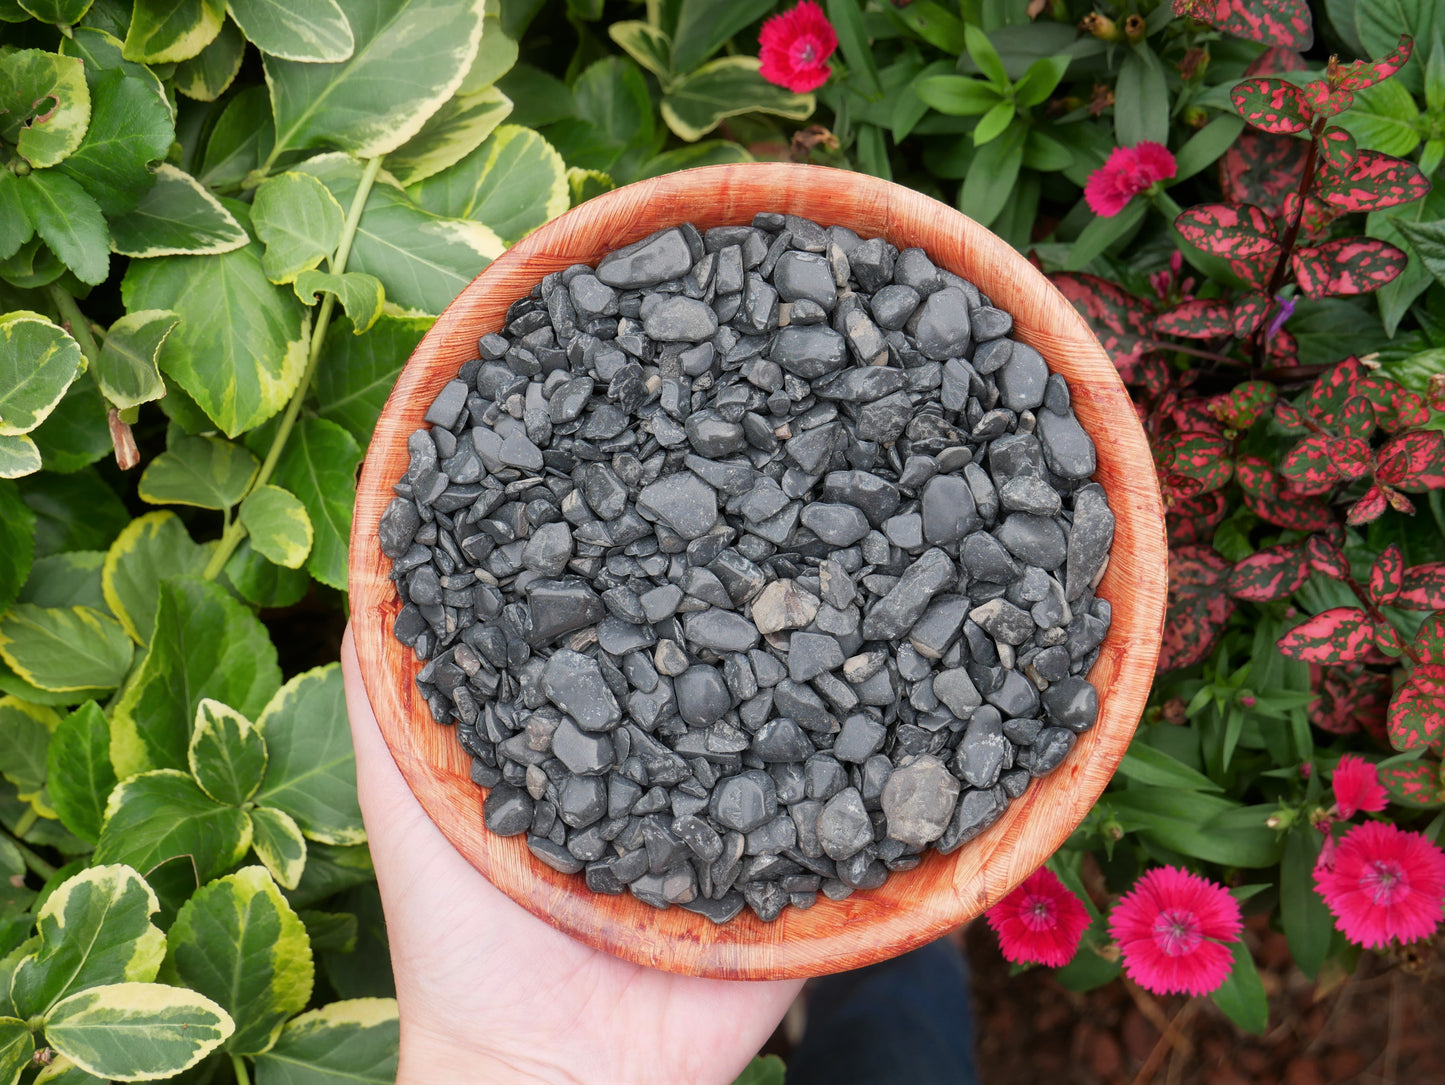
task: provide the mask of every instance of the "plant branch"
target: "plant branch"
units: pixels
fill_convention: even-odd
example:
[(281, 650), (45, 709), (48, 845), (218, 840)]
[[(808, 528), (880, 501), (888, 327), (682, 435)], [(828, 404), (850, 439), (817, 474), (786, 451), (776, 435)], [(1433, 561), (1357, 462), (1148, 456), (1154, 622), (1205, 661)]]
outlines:
[[(1303, 216), (1307, 194), (1313, 184), (1318, 164), (1319, 149), (1326, 118), (1318, 116), (1311, 128), (1311, 137), (1297, 195), (1297, 206), (1281, 241), (1281, 250), (1265, 291), (1273, 306), (1275, 298), (1284, 284), (1291, 256), (1297, 240)], [(1262, 329), (1254, 338), (1253, 361), (1252, 369), (1256, 371), (1262, 367), (1265, 344), (1265, 336)]]
[(231, 1057), (235, 1077), (237, 1085), (250, 1085), (250, 1080), (243, 1056), (233, 1053)]
[(94, 375), (94, 364), (100, 356), (100, 349), (91, 331), (88, 321), (79, 308), (74, 297), (67, 291), (61, 287), (52, 283), (47, 289), (51, 299), (70, 328), (71, 335), (75, 338)]
[[(325, 337), (337, 300), (333, 293), (326, 292), (321, 301), (312, 330), (307, 365), (283, 416), (260, 468), (247, 491), (248, 495), (269, 482), (298, 418), (318, 366)], [(378, 156), (367, 161), (348, 212), (336, 252), (329, 262), (329, 270), (338, 275), (343, 274), (368, 197), (381, 167), (382, 157)], [(238, 516), (225, 530), (203, 574), (206, 579), (214, 581), (247, 533), (245, 527)]]
[[(46, 880), (54, 876), (56, 868), (44, 860), (35, 852), (17, 838), (31, 827), (24, 824), (25, 818), (23, 814), (21, 820), (17, 824), (13, 842), (19, 852), (27, 867), (38, 876)], [(26, 813), (34, 815), (33, 808)], [(35, 821), (32, 816), (31, 825)]]

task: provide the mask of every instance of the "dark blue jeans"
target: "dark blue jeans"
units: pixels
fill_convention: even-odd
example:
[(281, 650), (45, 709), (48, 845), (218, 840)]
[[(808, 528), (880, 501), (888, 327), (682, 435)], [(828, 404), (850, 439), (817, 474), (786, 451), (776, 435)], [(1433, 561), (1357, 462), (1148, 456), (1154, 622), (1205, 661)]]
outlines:
[(940, 940), (892, 960), (814, 981), (809, 995), (807, 1027), (802, 1041), (788, 1062), (787, 1085), (977, 1085), (975, 1054), (967, 968), (961, 954), (946, 940)]

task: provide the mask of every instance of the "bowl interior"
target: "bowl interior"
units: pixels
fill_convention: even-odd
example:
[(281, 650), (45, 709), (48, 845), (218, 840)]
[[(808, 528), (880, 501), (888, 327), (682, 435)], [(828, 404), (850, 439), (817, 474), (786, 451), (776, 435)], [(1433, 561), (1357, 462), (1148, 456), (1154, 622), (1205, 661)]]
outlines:
[[(535, 231), (492, 264), (450, 305), (412, 355), (381, 415), (361, 473), (349, 554), (352, 619), (366, 686), (392, 754), (418, 799), (449, 840), (489, 879), (534, 914), (582, 941), (638, 963), (684, 973), (737, 980), (807, 976), (860, 967), (922, 945), (989, 908), (1046, 859), (1086, 814), (1114, 771), (1140, 718), (1158, 656), (1165, 603), (1167, 555), (1161, 499), (1145, 438), (1115, 368), (1080, 316), (1040, 273), (1003, 241), (953, 209), (903, 187), (856, 173), (783, 163), (704, 167), (645, 181), (595, 198)], [(483, 792), (470, 782), (469, 761), (450, 728), (435, 725), (413, 682), (421, 664), (390, 633), (400, 605), (375, 536), (378, 522), (407, 463), (406, 444), (436, 393), (475, 352), (477, 338), (502, 326), (507, 307), (549, 273), (579, 262), (593, 264), (608, 252), (668, 225), (690, 220), (700, 228), (749, 222), (756, 211), (789, 212), (925, 250), (936, 263), (970, 280), (1014, 318), (1014, 336), (1033, 346), (1068, 380), (1077, 416), (1097, 444), (1098, 472), (1118, 522), (1110, 562), (1097, 593), (1113, 605), (1113, 624), (1089, 677), (1099, 689), (1100, 716), (1058, 770), (1034, 784), (991, 829), (947, 857), (929, 851), (918, 868), (838, 903), (822, 898), (807, 911), (789, 908), (772, 924), (761, 923), (747, 910), (723, 927), (677, 906), (661, 912), (630, 897), (593, 894), (578, 876), (564, 876), (532, 857), (522, 837), (495, 837), (482, 825)]]

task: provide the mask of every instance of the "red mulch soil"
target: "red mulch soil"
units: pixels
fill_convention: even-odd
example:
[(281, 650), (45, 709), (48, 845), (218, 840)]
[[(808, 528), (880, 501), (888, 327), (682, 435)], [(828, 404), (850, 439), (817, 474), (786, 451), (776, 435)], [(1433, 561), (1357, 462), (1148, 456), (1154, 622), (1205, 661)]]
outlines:
[[(972, 969), (982, 1085), (1363, 1085), (1445, 1085), (1445, 964), (1438, 946), (1408, 959), (1364, 953), (1353, 977), (1322, 978), (1318, 987), (1292, 966), (1283, 935), (1268, 929), (1266, 917), (1255, 917), (1245, 931), (1270, 1000), (1269, 1030), (1260, 1038), (1241, 1032), (1206, 999), (1157, 998), (1117, 981), (1083, 995), (1064, 989), (1045, 968), (1012, 976), (987, 925), (976, 921), (964, 934)], [(1174, 1042), (1162, 1040), (1164, 1029), (1179, 1021)]]

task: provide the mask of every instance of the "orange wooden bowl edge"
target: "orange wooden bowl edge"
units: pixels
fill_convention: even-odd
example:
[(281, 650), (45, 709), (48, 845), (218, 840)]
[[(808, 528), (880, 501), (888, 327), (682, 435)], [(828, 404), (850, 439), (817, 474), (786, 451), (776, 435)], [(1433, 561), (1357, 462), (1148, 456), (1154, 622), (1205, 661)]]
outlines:
[[(697, 168), (645, 181), (596, 197), (543, 226), (496, 259), (441, 315), (406, 365), (379, 419), (360, 476), (350, 546), (351, 619), (366, 687), (389, 748), (417, 798), (448, 839), (485, 876), (530, 912), (588, 944), (641, 964), (688, 974), (734, 979), (774, 979), (825, 974), (864, 966), (920, 946), (988, 909), (1052, 854), (1092, 807), (1125, 752), (1149, 693), (1162, 633), (1168, 578), (1163, 511), (1150, 450), (1117, 371), (1080, 315), (1052, 284), (1006, 243), (948, 206), (898, 185), (846, 171), (790, 164), (741, 164)], [(935, 262), (969, 279), (1014, 317), (1014, 336), (1038, 349), (1069, 382), (1077, 415), (1096, 443), (1101, 481), (1117, 521), (1110, 564), (1097, 593), (1113, 605), (1113, 622), (1090, 676), (1100, 691), (1100, 718), (1056, 772), (1034, 783), (993, 827), (948, 857), (930, 851), (916, 870), (892, 876), (882, 888), (797, 910), (765, 925), (748, 911), (722, 926), (678, 907), (659, 911), (630, 897), (593, 894), (579, 876), (564, 876), (532, 857), (522, 837), (498, 838), (482, 826), (482, 791), (470, 782), (469, 761), (450, 728), (434, 724), (412, 681), (421, 664), (390, 633), (399, 602), (376, 540), (377, 524), (407, 463), (406, 444), (436, 392), (475, 351), (477, 337), (501, 327), (505, 309), (549, 272), (588, 262), (664, 226), (690, 220), (701, 228), (749, 221), (758, 210), (787, 212), (925, 249)]]

